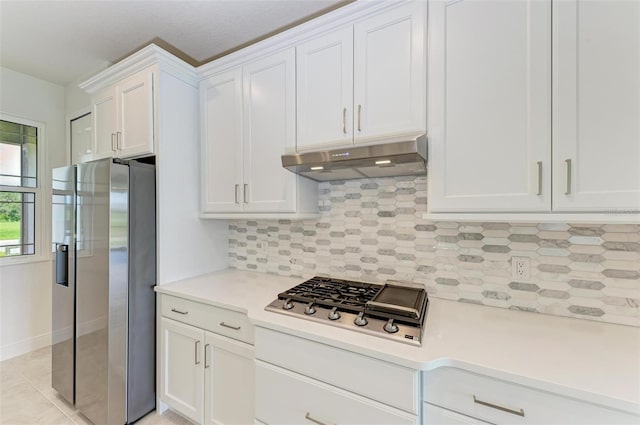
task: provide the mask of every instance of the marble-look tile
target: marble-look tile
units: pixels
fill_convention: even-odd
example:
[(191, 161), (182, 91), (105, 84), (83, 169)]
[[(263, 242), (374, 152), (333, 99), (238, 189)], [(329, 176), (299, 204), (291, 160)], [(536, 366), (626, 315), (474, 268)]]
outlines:
[[(390, 277), (412, 280), (426, 285), (430, 296), (509, 308), (522, 308), (543, 313), (636, 325), (638, 310), (624, 300), (640, 299), (640, 229), (640, 225), (549, 223), (501, 223), (430, 221), (421, 218), (427, 207), (427, 178), (404, 177), (320, 183), (319, 188), (321, 217), (316, 220), (262, 220), (232, 221), (229, 226), (231, 267), (299, 277), (317, 274), (379, 283)], [(511, 260), (515, 255), (531, 259), (531, 279), (525, 283), (511, 280)], [(579, 308), (600, 309), (589, 315)]]

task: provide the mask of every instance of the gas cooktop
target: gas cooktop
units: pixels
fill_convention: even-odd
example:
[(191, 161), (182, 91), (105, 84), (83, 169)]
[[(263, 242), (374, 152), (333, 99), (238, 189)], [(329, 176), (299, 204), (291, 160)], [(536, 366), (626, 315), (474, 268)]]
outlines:
[(424, 286), (410, 282), (388, 281), (383, 285), (316, 276), (290, 289), (279, 294), (277, 299), (267, 306), (266, 310), (324, 323), (406, 343), (421, 346), (423, 324), (428, 304), (428, 299)]

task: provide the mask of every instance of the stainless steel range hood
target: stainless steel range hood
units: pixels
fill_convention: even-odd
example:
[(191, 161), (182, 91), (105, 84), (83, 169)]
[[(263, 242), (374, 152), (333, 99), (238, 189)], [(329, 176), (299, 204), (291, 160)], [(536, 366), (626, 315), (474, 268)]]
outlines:
[(319, 182), (323, 181), (413, 175), (426, 175), (427, 145), (427, 139), (424, 134), (412, 140), (375, 145), (282, 155), (282, 163), (283, 167), (295, 173)]

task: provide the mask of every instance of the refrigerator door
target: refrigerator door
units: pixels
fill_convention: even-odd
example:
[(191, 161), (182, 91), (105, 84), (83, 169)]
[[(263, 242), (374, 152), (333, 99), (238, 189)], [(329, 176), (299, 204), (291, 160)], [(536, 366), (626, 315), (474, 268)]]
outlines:
[(51, 375), (52, 387), (64, 398), (70, 403), (74, 404), (74, 332), (75, 270), (74, 263), (75, 253), (74, 236), (75, 214), (75, 167), (61, 167), (53, 170), (52, 177), (52, 251), (54, 253), (53, 268), (52, 301), (52, 371)]
[[(110, 213), (111, 172), (112, 163), (110, 159), (77, 165), (76, 253), (76, 407), (95, 424), (106, 424), (108, 408), (108, 368), (109, 336), (108, 331), (110, 252), (110, 224), (113, 219)], [(126, 228), (126, 217), (123, 224)], [(126, 233), (124, 243), (126, 247)]]
[(155, 295), (156, 273), (155, 166), (131, 161), (129, 165), (130, 171), (130, 185), (129, 222), (130, 226), (129, 241), (130, 252), (129, 259), (129, 277), (128, 334), (129, 340), (128, 351), (127, 398), (127, 423), (134, 422), (155, 408)]
[(110, 205), (109, 230), (109, 264), (108, 287), (108, 353), (109, 363), (103, 367), (108, 368), (108, 410), (107, 415), (109, 424), (126, 424), (126, 401), (127, 390), (126, 385), (127, 365), (127, 324), (129, 319), (127, 313), (129, 278), (128, 272), (129, 266), (129, 167), (121, 164), (111, 164), (111, 179), (109, 199)]

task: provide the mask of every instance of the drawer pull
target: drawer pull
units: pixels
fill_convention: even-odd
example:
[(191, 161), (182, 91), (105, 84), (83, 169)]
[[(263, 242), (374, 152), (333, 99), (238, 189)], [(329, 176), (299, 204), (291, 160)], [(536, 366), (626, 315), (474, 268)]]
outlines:
[(220, 326), (228, 328), (235, 330), (240, 330), (241, 328), (241, 326), (235, 326), (227, 324), (224, 322), (220, 322)]
[(571, 193), (571, 186), (572, 166), (572, 161), (571, 159), (567, 159), (565, 160), (566, 166), (566, 188), (565, 195), (570, 195)]
[(538, 161), (537, 164), (537, 172), (538, 180), (537, 182), (538, 186), (536, 195), (538, 195), (538, 196), (542, 194), (542, 161)]
[(523, 417), (525, 416), (524, 410), (523, 409), (515, 410), (504, 407), (490, 403), (477, 399), (475, 395), (473, 395), (473, 399), (474, 403), (478, 404), (495, 409), (508, 413)]
[(204, 367), (205, 369), (210, 367), (210, 365), (208, 362), (208, 357), (207, 355), (208, 347), (210, 347), (210, 344), (205, 344), (204, 349)]
[(188, 311), (183, 311), (173, 308), (172, 307), (171, 311), (182, 315), (187, 315), (188, 313)]
[(321, 425), (329, 425), (328, 423), (320, 421), (320, 420), (314, 418), (310, 415), (310, 411), (305, 414), (305, 419), (316, 424)]
[(343, 133), (346, 134), (347, 134), (346, 121), (347, 107), (343, 108), (343, 113), (342, 117), (343, 123)]

